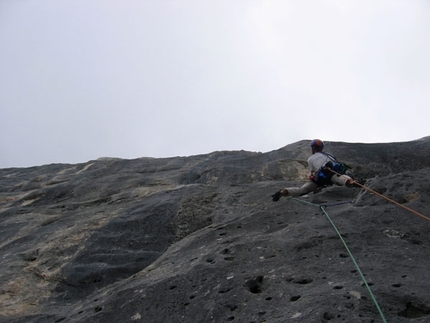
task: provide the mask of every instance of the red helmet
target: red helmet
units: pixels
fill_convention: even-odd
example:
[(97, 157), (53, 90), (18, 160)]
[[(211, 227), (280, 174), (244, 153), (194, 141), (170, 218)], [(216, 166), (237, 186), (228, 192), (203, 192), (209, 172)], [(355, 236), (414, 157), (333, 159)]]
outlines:
[(322, 149), (324, 146), (324, 144), (322, 140), (318, 139), (315, 139), (310, 142), (310, 147), (316, 146)]

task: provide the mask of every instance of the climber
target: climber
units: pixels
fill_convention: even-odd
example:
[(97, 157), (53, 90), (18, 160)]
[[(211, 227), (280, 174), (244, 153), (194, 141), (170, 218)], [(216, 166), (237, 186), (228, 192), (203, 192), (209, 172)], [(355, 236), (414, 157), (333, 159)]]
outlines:
[[(354, 187), (354, 180), (349, 176), (344, 174), (348, 166), (338, 163), (333, 155), (323, 152), (324, 142), (318, 139), (311, 140), (310, 146), (313, 154), (308, 159), (308, 163), (311, 173), (309, 177), (309, 181), (304, 184), (300, 187), (295, 187), (285, 188), (280, 190), (274, 194), (272, 196), (273, 201), (278, 201), (283, 196), (287, 196), (289, 195), (295, 197), (304, 195), (310, 192), (318, 192), (325, 186), (335, 184), (348, 187)], [(332, 172), (333, 169), (336, 173)]]

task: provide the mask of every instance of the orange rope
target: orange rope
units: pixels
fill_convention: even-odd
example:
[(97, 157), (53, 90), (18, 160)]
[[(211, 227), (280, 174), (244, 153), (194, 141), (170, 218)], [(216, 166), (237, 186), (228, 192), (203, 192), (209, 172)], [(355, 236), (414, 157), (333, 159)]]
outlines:
[[(406, 206), (400, 203), (396, 202), (396, 201), (381, 194), (361, 184), (354, 180), (353, 180), (355, 184), (369, 191), (374, 194), (383, 198), (407, 210), (425, 219), (430, 221), (430, 218)], [(335, 174), (341, 176), (343, 175), (327, 167), (327, 169), (328, 169)]]

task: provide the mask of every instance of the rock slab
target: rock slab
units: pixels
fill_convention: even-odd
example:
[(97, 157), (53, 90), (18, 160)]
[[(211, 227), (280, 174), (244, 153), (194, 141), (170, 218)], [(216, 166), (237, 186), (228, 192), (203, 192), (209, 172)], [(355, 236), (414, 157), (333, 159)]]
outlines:
[[(329, 187), (317, 194), (310, 194), (297, 200), (283, 198), (275, 204), (269, 196), (282, 187), (300, 185), (307, 177), (308, 141), (301, 141), (272, 152), (221, 151), (199, 156), (126, 160), (105, 158), (77, 165), (57, 164), (26, 168), (0, 168), (0, 322), (322, 322), (383, 322), (372, 294), (388, 322), (430, 322), (429, 284), (426, 279), (430, 263), (430, 222), (362, 188)], [(366, 180), (365, 186), (429, 217), (430, 136), (422, 139), (404, 143), (368, 144), (328, 142), (325, 148), (352, 167), (355, 176)]]

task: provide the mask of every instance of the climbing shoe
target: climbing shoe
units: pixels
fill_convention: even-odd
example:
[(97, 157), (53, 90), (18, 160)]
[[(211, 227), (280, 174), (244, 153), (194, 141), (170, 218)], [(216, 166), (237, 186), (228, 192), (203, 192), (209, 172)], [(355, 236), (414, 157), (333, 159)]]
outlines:
[(272, 195), (271, 196), (273, 201), (275, 202), (279, 201), (279, 200), (282, 196), (281, 192), (279, 191), (278, 191)]

